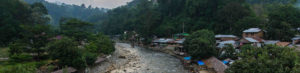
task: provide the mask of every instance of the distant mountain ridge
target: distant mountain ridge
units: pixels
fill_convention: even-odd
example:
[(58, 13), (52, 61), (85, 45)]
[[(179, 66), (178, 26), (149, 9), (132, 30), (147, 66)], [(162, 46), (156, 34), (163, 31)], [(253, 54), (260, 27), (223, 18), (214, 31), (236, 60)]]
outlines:
[(93, 23), (99, 22), (103, 17), (108, 10), (109, 9), (101, 8), (94, 8), (90, 6), (86, 7), (83, 3), (81, 6), (75, 5), (71, 5), (63, 3), (54, 3), (48, 2), (44, 0), (22, 0), (30, 4), (32, 4), (38, 2), (43, 3), (46, 8), (47, 8), (49, 15), (51, 15), (51, 19), (50, 24), (57, 26), (57, 24), (59, 24), (60, 19), (63, 18), (75, 18), (86, 21)]

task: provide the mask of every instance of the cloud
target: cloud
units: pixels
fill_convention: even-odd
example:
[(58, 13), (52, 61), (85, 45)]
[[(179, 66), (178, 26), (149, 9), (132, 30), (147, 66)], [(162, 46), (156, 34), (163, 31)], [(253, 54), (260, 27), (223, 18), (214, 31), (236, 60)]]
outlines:
[(109, 9), (114, 8), (115, 8), (122, 5), (126, 5), (128, 1), (129, 2), (133, 0), (47, 0), (45, 1), (53, 2), (57, 2), (69, 4), (73, 4), (78, 5), (85, 4), (86, 6), (91, 5), (93, 7), (106, 8), (111, 8)]

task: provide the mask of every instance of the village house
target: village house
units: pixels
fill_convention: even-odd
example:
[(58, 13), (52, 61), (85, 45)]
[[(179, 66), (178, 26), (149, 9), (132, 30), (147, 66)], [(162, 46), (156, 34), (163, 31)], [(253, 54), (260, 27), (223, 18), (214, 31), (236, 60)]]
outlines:
[(160, 39), (156, 39), (151, 42), (158, 45), (163, 44), (168, 44), (176, 40), (169, 38), (158, 38)]
[(266, 45), (275, 45), (285, 47), (289, 46), (291, 43), (289, 42), (282, 42), (278, 40), (265, 40), (264, 43)]
[(267, 45), (275, 45), (281, 41), (277, 40), (265, 40), (264, 44)]
[(276, 45), (279, 46), (286, 47), (290, 45), (292, 43), (288, 42), (277, 42)]
[(231, 45), (235, 48), (238, 47), (238, 43), (236, 41), (232, 40), (230, 40), (226, 41), (218, 42), (216, 47), (219, 48), (223, 48), (227, 46), (225, 45)]
[(297, 49), (296, 50), (300, 51), (300, 35), (297, 35), (291, 39), (292, 41), (291, 45), (293, 46), (289, 46)]
[(237, 36), (233, 35), (215, 35), (215, 40), (216, 38), (217, 43), (223, 41), (237, 40), (239, 39)]
[(243, 31), (243, 38), (247, 37), (258, 38), (263, 38), (264, 32), (264, 31), (258, 28), (250, 28), (248, 29)]
[(300, 44), (300, 35), (297, 35), (290, 40), (292, 40), (292, 44), (295, 45)]
[(262, 46), (264, 43), (264, 39), (262, 39), (264, 35), (264, 31), (258, 28), (250, 28), (243, 31), (243, 37), (240, 41), (240, 45), (249, 44), (253, 46), (259, 47), (263, 47)]
[(215, 73), (225, 73), (225, 70), (229, 67), (226, 65), (221, 61), (215, 57), (210, 57), (210, 58), (203, 60), (204, 64), (209, 68), (210, 68), (214, 69)]

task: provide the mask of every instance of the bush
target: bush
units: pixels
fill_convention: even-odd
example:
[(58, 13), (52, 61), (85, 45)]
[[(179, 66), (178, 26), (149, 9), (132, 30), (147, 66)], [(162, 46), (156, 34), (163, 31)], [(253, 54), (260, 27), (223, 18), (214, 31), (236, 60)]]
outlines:
[[(94, 35), (91, 35), (89, 38), (89, 43), (90, 43), (88, 47), (86, 48), (97, 48), (97, 51), (101, 53), (108, 54), (110, 54), (115, 51), (114, 42), (112, 40), (111, 41), (109, 37), (102, 34), (98, 34)], [(93, 46), (95, 45), (98, 47)]]
[(60, 61), (58, 62), (61, 67), (65, 66), (69, 66), (77, 68), (77, 69), (86, 67), (85, 59), (83, 57), (83, 50), (81, 50), (77, 47), (78, 45), (78, 43), (77, 43), (72, 39), (65, 37), (59, 40), (54, 41), (48, 44), (48, 48), (49, 56), (54, 60), (58, 59)]
[(13, 43), (9, 44), (9, 55), (21, 54), (22, 53), (26, 51), (27, 51), (26, 45), (27, 47), (28, 45), (24, 43), (19, 42), (21, 41), (19, 40)]
[[(81, 69), (87, 67), (87, 64), (84, 57), (82, 56), (83, 57), (78, 57), (71, 60), (63, 60), (65, 61), (60, 63), (68, 64), (66, 65), (69, 66), (73, 67), (77, 69)], [(70, 63), (65, 63), (68, 62)]]
[(99, 53), (98, 49), (99, 47), (93, 42), (88, 43), (90, 44), (85, 45), (85, 47), (86, 51), (94, 53)]
[(5, 67), (5, 68), (0, 69), (0, 73), (36, 73), (36, 69), (37, 71), (36, 66), (34, 63), (30, 63), (28, 64), (19, 64)]
[(84, 56), (85, 60), (88, 65), (93, 65), (96, 60), (98, 55), (96, 53), (92, 53), (88, 52), (84, 54)]
[(237, 53), (235, 48), (230, 44), (226, 44), (226, 47), (224, 49), (224, 54), (221, 55), (221, 58), (224, 59), (229, 58), (233, 59), (237, 59)]
[[(281, 47), (272, 45), (268, 45), (262, 48), (254, 48), (245, 50), (240, 53), (239, 52), (239, 57), (241, 57), (241, 59), (234, 62), (229, 69), (226, 70), (226, 73), (299, 73), (299, 58), (295, 49), (287, 47)], [(249, 48), (251, 47), (246, 47)]]
[(31, 61), (33, 59), (31, 55), (23, 53), (21, 54), (15, 54), (10, 56), (10, 61), (13, 62), (22, 62)]

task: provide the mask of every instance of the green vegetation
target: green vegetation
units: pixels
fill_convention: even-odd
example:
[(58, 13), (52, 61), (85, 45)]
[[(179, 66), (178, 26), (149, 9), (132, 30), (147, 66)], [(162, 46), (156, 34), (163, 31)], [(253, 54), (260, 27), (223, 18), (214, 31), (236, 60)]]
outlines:
[[(277, 9), (273, 9), (271, 13), (270, 11), (269, 18), (270, 19), (267, 29), (267, 34), (269, 39), (275, 39), (279, 40), (288, 41), (294, 36), (296, 32), (293, 30), (290, 29), (294, 29), (300, 27), (300, 21), (298, 21), (300, 18), (300, 10), (291, 5), (280, 5), (278, 6), (273, 6)], [(285, 35), (283, 36), (273, 36), (275, 35)]]
[[(299, 9), (294, 6), (296, 0), (157, 0), (157, 2), (153, 2), (156, 0), (134, 0), (127, 5), (116, 8), (108, 11), (107, 14), (108, 14), (107, 19), (103, 20), (102, 25), (102, 30), (105, 34), (109, 34), (113, 35), (117, 34), (121, 34), (125, 31), (135, 31), (139, 34), (146, 39), (151, 39), (153, 35), (160, 37), (170, 37), (174, 34), (182, 32), (184, 25), (184, 31), (188, 33), (192, 33), (198, 30), (207, 29), (212, 31), (217, 34), (232, 34), (236, 35), (241, 36), (243, 30), (256, 27), (267, 31), (266, 35), (264, 39), (290, 41), (290, 38), (297, 34), (296, 30), (299, 26)], [(286, 35), (284, 36), (274, 36), (276, 35)]]
[(36, 70), (36, 66), (35, 63), (27, 63), (23, 64), (18, 64), (14, 65), (4, 66), (2, 69), (0, 66), (0, 73), (35, 73), (37, 69)]
[(205, 59), (216, 55), (217, 53), (217, 51), (215, 47), (215, 42), (214, 33), (212, 31), (206, 30), (200, 30), (196, 32), (195, 32), (190, 36), (188, 37), (184, 43), (184, 49), (185, 47), (188, 51), (188, 54), (192, 56), (192, 58), (197, 60), (198, 59)]
[(9, 53), (8, 49), (9, 51), (9, 48), (0, 48), (0, 58), (3, 58), (8, 57)]
[[(300, 27), (300, 12), (299, 8), (295, 7), (296, 0), (134, 0), (126, 5), (110, 10), (88, 7), (84, 5), (79, 6), (62, 4), (63, 5), (57, 5), (53, 3), (49, 3), (43, 0), (25, 0), (25, 2), (18, 0), (0, 0), (0, 47), (9, 47), (4, 49), (0, 49), (0, 57), (7, 57), (11, 58), (7, 61), (0, 62), (0, 73), (33, 73), (42, 66), (49, 66), (53, 70), (56, 65), (58, 68), (71, 67), (81, 69), (93, 64), (97, 57), (115, 52), (114, 43), (109, 37), (103, 34), (111, 35), (122, 34), (126, 31), (130, 33), (123, 35), (125, 40), (135, 32), (139, 34), (138, 38), (144, 38), (145, 43), (150, 43), (153, 36), (164, 37), (172, 37), (173, 34), (180, 33), (194, 33), (188, 37), (184, 43), (184, 48), (188, 49), (188, 53), (195, 59), (204, 59), (212, 56), (216, 56), (218, 52), (215, 48), (215, 43), (214, 34), (232, 34), (240, 36), (242, 31), (248, 28), (257, 27), (267, 31), (263, 39), (270, 40), (274, 40), (289, 41), (295, 34), (299, 34), (296, 29)], [(241, 57), (242, 59), (233, 64), (227, 72), (232, 73), (240, 72), (245, 73), (288, 73), (293, 72), (298, 73), (299, 65), (297, 54), (290, 48), (285, 47), (269, 46), (258, 48), (250, 46), (242, 46), (242, 53), (235, 55), (235, 50), (231, 45), (224, 49), (225, 53), (223, 57), (230, 58), (234, 58)], [(54, 24), (58, 27), (50, 26)], [(99, 33), (101, 30), (104, 34)], [(53, 65), (45, 65), (50, 63)]]
[(94, 8), (91, 6), (87, 6), (83, 4), (79, 6), (77, 5), (71, 5), (65, 4), (63, 3), (59, 5), (55, 3), (51, 3), (44, 0), (23, 0), (26, 2), (30, 4), (38, 3), (42, 3), (48, 11), (49, 14), (51, 18), (50, 24), (55, 26), (59, 26), (59, 24), (60, 20), (67, 17), (68, 18), (76, 18), (82, 20), (87, 21), (92, 23), (101, 22), (102, 18), (103, 20), (105, 16), (105, 11), (109, 10), (108, 9), (98, 8)]
[(224, 54), (221, 54), (220, 58), (224, 59), (229, 58), (234, 59), (234, 60), (238, 58), (237, 54), (239, 54), (235, 51), (237, 50), (233, 47), (234, 46), (230, 44), (226, 44), (226, 47), (221, 50), (224, 51)]
[(239, 55), (242, 59), (240, 60), (238, 60), (232, 65), (230, 67), (227, 71), (227, 73), (235, 73), (239, 72), (246, 73), (299, 73), (299, 58), (296, 51), (295, 52), (293, 48), (274, 46), (272, 45), (268, 45), (262, 48), (249, 47), (244, 47), (242, 51)]
[(22, 2), (19, 0), (1, 0), (0, 3), (0, 45), (8, 48), (0, 48), (0, 57), (6, 58), (9, 57), (9, 60), (0, 62), (0, 73), (34, 73), (38, 70), (45, 70), (40, 68), (42, 67), (49, 68), (49, 72), (55, 69), (56, 70), (60, 68), (66, 67), (73, 67), (77, 69), (82, 69), (90, 65), (93, 65), (98, 56), (102, 56), (104, 54), (111, 54), (114, 50), (114, 42), (108, 37), (100, 33), (95, 33), (96, 29), (92, 23), (85, 22), (77, 19), (71, 18), (65, 18), (61, 19), (59, 23), (60, 27), (56, 28), (48, 24), (51, 18), (48, 14), (47, 8), (41, 3), (37, 3), (29, 4)]
[(60, 67), (69, 66), (78, 68), (82, 68), (85, 67), (85, 63), (83, 58), (82, 55), (82, 49), (81, 51), (78, 47), (78, 43), (77, 43), (73, 40), (69, 38), (65, 37), (59, 40), (54, 41), (48, 44), (48, 46), (49, 56), (54, 60), (58, 59), (59, 60), (58, 64), (62, 66)]
[(60, 30), (62, 34), (67, 36), (70, 37), (75, 38), (76, 41), (82, 41), (88, 37), (92, 32), (92, 30), (91, 32), (93, 24), (86, 22), (80, 21), (82, 20), (74, 19), (63, 19), (62, 21), (61, 19), (60, 26)]
[[(100, 52), (106, 54), (111, 54), (114, 50), (115, 52), (114, 43), (114, 42), (109, 39), (109, 37), (102, 34), (96, 34), (89, 36), (89, 37), (88, 39), (93, 41), (89, 41), (90, 44), (86, 46), (86, 48), (92, 50), (89, 52)], [(94, 51), (95, 50), (97, 51)]]

